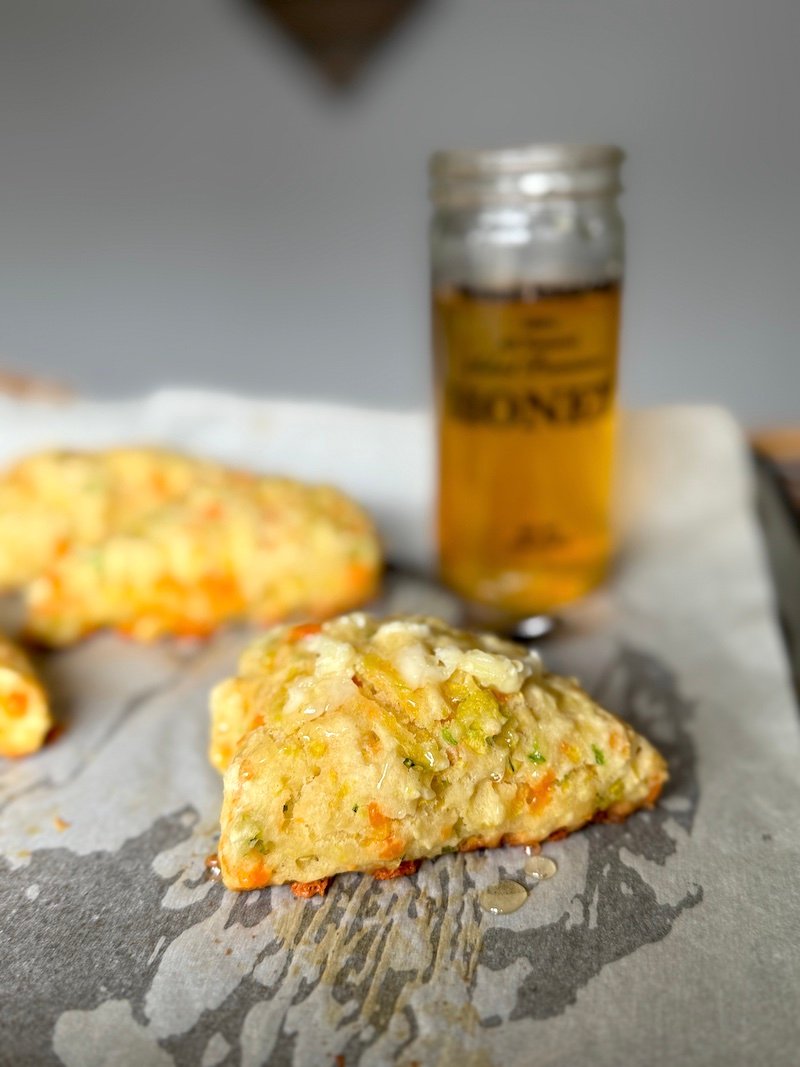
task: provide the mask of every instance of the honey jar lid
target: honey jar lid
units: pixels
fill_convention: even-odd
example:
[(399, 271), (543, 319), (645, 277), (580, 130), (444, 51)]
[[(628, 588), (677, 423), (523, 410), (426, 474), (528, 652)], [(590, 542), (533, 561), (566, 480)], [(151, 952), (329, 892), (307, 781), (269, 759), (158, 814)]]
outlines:
[(496, 203), (519, 203), (550, 198), (617, 196), (621, 188), (619, 172), (625, 153), (617, 146), (549, 143), (490, 150), (462, 151), (437, 151), (431, 156), (429, 169), (431, 198), (438, 206), (465, 207)]

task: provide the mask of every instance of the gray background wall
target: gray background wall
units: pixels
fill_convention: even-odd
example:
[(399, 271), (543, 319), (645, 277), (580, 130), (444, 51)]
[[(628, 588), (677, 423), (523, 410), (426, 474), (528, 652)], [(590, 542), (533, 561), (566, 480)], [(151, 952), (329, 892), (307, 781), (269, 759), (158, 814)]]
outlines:
[(247, 392), (337, 397), (395, 405), (422, 404), (428, 387), (424, 161), (434, 146), (489, 146), (543, 139), (616, 141), (630, 151), (624, 209), (629, 225), (629, 276), (624, 337), (624, 397), (633, 404), (681, 399), (720, 400), (751, 424), (800, 416), (800, 3), (796, 0), (434, 0), (386, 46), (354, 94), (332, 99), (286, 41), (234, 0), (0, 0), (0, 363), (59, 378), (93, 393), (131, 393), (164, 383), (216, 384)]

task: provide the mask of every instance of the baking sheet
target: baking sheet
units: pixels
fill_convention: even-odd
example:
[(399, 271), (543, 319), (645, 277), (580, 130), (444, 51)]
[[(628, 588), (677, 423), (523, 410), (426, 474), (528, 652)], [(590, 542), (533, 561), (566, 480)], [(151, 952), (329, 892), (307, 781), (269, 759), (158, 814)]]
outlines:
[[(352, 875), (337, 878), (326, 898), (301, 903), (284, 887), (236, 896), (208, 878), (204, 858), (213, 851), (222, 786), (206, 759), (208, 689), (232, 669), (247, 633), (234, 629), (205, 644), (139, 647), (107, 634), (40, 660), (66, 728), (57, 741), (31, 760), (3, 764), (0, 773), (1, 1063), (238, 1065), (399, 1064), (685, 1064), (796, 1063), (798, 974), (798, 728), (751, 503), (751, 486), (741, 435), (728, 417), (715, 409), (673, 408), (630, 415), (623, 430), (624, 551), (611, 586), (570, 613), (559, 633), (540, 648), (549, 666), (578, 675), (599, 698), (646, 733), (668, 758), (672, 779), (659, 807), (620, 826), (598, 825), (544, 849), (559, 865), (556, 877), (535, 887), (523, 873), (523, 849), (447, 856), (423, 865), (415, 878), (382, 883)], [(324, 455), (322, 476), (337, 481), (376, 509), (400, 569), (392, 573), (381, 608), (458, 615), (453, 599), (413, 573), (430, 557), (428, 527), (430, 428), (424, 415), (328, 408), (258, 403), (198, 394), (170, 394), (124, 405), (6, 406), (0, 443), (3, 459), (49, 441), (87, 444), (121, 438), (168, 440), (227, 458), (309, 476)], [(530, 896), (518, 913), (495, 917), (480, 910), (478, 892), (504, 875), (529, 883)], [(391, 477), (376, 478), (375, 461), (383, 456)]]

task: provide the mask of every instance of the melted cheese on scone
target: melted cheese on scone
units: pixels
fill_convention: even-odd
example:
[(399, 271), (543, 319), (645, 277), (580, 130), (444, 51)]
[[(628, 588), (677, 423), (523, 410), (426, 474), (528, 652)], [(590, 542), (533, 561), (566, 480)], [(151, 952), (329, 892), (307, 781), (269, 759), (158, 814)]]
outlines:
[(29, 754), (39, 749), (52, 725), (47, 696), (29, 660), (19, 647), (0, 636), (0, 756), (20, 756)]
[(313, 882), (344, 871), (384, 872), (443, 852), (511, 843), (538, 843), (553, 834), (571, 832), (596, 817), (619, 818), (655, 800), (666, 777), (665, 762), (648, 742), (589, 698), (575, 681), (544, 672), (536, 654), (492, 636), (456, 631), (437, 620), (420, 617), (379, 621), (359, 612), (317, 626), (280, 627), (259, 640), (243, 654), (239, 675), (217, 686), (212, 697), (212, 761), (225, 771), (219, 859), (225, 885), (238, 890), (286, 882)]

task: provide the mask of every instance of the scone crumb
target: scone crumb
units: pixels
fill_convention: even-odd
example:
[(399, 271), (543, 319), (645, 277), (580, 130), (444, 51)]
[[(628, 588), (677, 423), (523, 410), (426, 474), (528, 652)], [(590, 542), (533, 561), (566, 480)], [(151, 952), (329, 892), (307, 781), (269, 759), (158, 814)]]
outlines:
[(372, 872), (374, 878), (378, 880), (386, 880), (413, 875), (416, 873), (420, 865), (421, 861), (408, 860), (401, 862), (396, 868), (381, 868), (377, 869)]
[(290, 887), (293, 895), (298, 898), (303, 899), (307, 899), (316, 896), (325, 896), (331, 880), (330, 876), (309, 882), (292, 882)]

